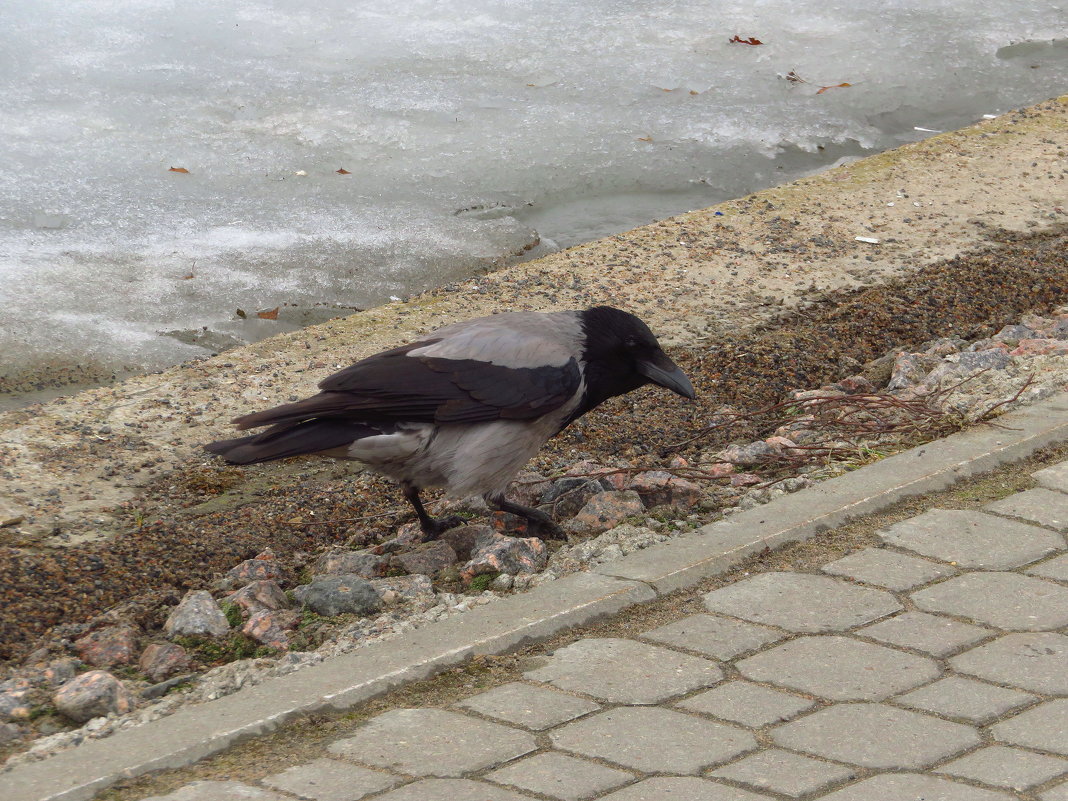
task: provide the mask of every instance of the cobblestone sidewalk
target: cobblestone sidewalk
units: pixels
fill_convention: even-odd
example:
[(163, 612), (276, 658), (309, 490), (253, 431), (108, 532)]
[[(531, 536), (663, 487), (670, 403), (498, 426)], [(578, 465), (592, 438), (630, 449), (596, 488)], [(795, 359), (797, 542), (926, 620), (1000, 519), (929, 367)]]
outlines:
[(881, 531), (884, 547), (863, 550), (825, 565), (816, 573), (766, 573), (739, 581), (704, 595), (707, 612), (628, 638), (587, 638), (556, 651), (517, 682), (471, 696), (449, 709), (415, 708), (387, 711), (326, 748), (319, 759), (264, 778), (260, 787), (232, 782), (196, 782), (152, 801), (228, 801), (232, 799), (343, 801), (516, 801), (531, 799), (630, 801), (746, 801), (793, 798), (839, 801), (995, 801), (1002, 799), (1068, 801), (1068, 641), (1068, 559), (1063, 532), (1068, 531), (1068, 462), (1035, 473), (1040, 486), (989, 504), (981, 511), (931, 510)]

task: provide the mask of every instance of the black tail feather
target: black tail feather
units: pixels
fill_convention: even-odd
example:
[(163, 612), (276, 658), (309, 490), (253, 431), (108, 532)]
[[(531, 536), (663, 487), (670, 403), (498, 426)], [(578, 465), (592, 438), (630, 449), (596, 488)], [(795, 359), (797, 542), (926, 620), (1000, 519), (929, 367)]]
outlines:
[(250, 464), (271, 461), (298, 455), (320, 452), (346, 446), (360, 438), (388, 433), (385, 426), (371, 426), (363, 423), (339, 420), (323, 419), (275, 426), (259, 434), (234, 439), (215, 441), (204, 446), (205, 450), (219, 455), (232, 464)]

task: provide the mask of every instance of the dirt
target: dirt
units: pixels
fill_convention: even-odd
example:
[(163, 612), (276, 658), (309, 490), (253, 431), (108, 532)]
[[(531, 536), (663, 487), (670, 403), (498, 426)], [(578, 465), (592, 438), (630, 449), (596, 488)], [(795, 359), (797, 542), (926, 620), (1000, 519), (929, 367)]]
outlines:
[(796, 543), (757, 556), (722, 575), (707, 580), (694, 589), (676, 592), (648, 604), (639, 605), (607, 621), (573, 629), (505, 656), (479, 658), (426, 681), (411, 684), (340, 714), (310, 716), (186, 768), (164, 771), (121, 783), (98, 796), (98, 801), (135, 801), (146, 796), (169, 793), (195, 780), (231, 780), (252, 782), (319, 757), (326, 743), (345, 736), (369, 718), (391, 709), (410, 707), (447, 707), (467, 697), (505, 683), (522, 679), (522, 673), (539, 665), (546, 655), (583, 637), (633, 636), (704, 610), (701, 595), (756, 573), (772, 571), (808, 571), (859, 549), (879, 543), (877, 531), (932, 508), (972, 509), (1035, 485), (1030, 473), (1068, 458), (1068, 446), (1045, 450), (1026, 460), (958, 484), (948, 490), (908, 499), (876, 515), (866, 516), (803, 543)]

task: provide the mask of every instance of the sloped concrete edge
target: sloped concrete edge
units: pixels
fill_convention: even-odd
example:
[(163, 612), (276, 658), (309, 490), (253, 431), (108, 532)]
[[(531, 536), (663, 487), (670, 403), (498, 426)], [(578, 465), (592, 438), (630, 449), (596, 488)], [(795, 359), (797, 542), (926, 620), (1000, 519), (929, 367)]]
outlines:
[(87, 743), (43, 761), (27, 764), (0, 776), (0, 795), (7, 801), (83, 801), (120, 780), (153, 771), (187, 765), (251, 737), (266, 733), (299, 716), (325, 710), (342, 710), (410, 682), (428, 678), (475, 655), (504, 653), (521, 645), (617, 613), (626, 607), (655, 598), (655, 593), (642, 583), (583, 573), (572, 575), (464, 614), (263, 683), (207, 703), (185, 707), (173, 715)]
[(956, 482), (1025, 458), (1044, 447), (1068, 441), (1068, 393), (1064, 393), (997, 418), (994, 425), (982, 425), (914, 448), (715, 523), (704, 526), (696, 532), (594, 569), (603, 575), (646, 582), (661, 594), (693, 586), (706, 578), (720, 574), (756, 552), (807, 539), (863, 515), (879, 512), (906, 498), (944, 489)]

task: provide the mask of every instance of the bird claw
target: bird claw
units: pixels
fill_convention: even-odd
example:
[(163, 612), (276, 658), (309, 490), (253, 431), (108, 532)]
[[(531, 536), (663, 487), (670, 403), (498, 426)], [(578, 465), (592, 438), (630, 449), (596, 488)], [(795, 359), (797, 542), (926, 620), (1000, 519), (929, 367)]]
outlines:
[(420, 524), (424, 535), (422, 542), (432, 541), (438, 538), (447, 530), (458, 527), (467, 523), (465, 519), (455, 515), (437, 519), (431, 519), (426, 523)]

